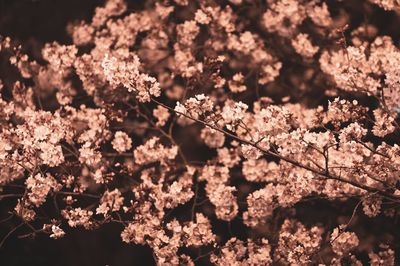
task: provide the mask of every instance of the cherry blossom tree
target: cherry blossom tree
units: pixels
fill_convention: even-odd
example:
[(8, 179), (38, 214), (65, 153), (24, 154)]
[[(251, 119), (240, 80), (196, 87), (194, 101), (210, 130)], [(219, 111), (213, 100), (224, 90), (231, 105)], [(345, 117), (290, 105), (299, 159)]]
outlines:
[[(47, 235), (55, 239), (66, 237), (71, 228), (93, 230), (110, 223), (120, 225), (121, 241), (130, 245), (145, 245), (152, 249), (156, 265), (361, 265), (366, 261), (373, 265), (395, 265), (395, 250), (400, 248), (398, 236), (388, 240), (377, 237), (367, 245), (361, 244), (372, 235), (357, 229), (357, 218), (398, 220), (400, 196), (400, 129), (398, 116), (400, 99), (400, 49), (394, 36), (385, 35), (372, 23), (355, 24), (349, 12), (332, 12), (334, 6), (346, 6), (342, 1), (267, 0), (263, 1), (232, 0), (228, 1), (147, 1), (139, 8), (131, 9), (125, 0), (107, 0), (88, 21), (71, 21), (66, 28), (72, 42), (66, 43), (53, 42), (42, 45), (40, 59), (24, 51), (24, 46), (8, 37), (1, 37), (0, 54), (7, 67), (19, 72), (16, 80), (6, 77), (0, 79), (0, 200), (12, 198), (8, 220), (18, 221), (19, 225), (3, 236), (0, 246), (20, 227), (27, 231), (25, 236)], [(298, 214), (299, 206), (310, 201), (328, 202), (338, 208), (353, 204), (345, 217), (338, 211), (330, 224), (310, 224)], [(363, 3), (363, 8), (390, 12), (399, 18), (400, 1), (371, 1)], [(315, 216), (318, 210), (308, 205), (308, 215)], [(40, 213), (52, 206), (45, 219)], [(232, 230), (236, 224), (244, 233)]]

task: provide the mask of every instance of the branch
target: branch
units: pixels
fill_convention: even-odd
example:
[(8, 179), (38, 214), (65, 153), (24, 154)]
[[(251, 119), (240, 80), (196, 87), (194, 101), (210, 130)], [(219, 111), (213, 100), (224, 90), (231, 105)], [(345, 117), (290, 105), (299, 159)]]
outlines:
[(258, 146), (258, 144), (241, 138), (225, 130), (199, 119), (194, 118), (184, 113), (178, 111), (160, 102), (152, 97), (151, 101), (175, 113), (197, 122), (202, 124), (213, 129), (222, 133), (234, 139), (243, 144), (249, 145), (257, 149), (266, 155), (272, 156), (273, 158), (281, 160), (291, 164), (309, 171), (317, 175), (326, 177), (328, 179), (336, 180), (353, 186), (368, 192), (372, 193), (376, 193), (386, 198), (391, 200), (400, 202), (400, 197), (394, 195), (385, 191), (380, 190), (376, 188), (371, 187), (334, 175), (326, 171), (321, 171), (308, 166), (301, 163), (290, 158), (284, 157), (277, 153), (272, 151), (263, 149), (263, 148)]

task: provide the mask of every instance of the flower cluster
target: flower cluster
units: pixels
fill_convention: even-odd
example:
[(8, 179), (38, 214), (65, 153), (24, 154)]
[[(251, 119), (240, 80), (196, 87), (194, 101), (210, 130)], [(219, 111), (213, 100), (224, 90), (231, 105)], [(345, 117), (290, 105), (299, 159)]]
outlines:
[(339, 228), (335, 228), (331, 235), (331, 243), (333, 251), (339, 256), (343, 256), (348, 254), (351, 250), (358, 246), (359, 242), (359, 240), (356, 234), (352, 232), (346, 232), (342, 231), (340, 227)]
[(121, 131), (117, 131), (112, 142), (113, 147), (116, 151), (120, 153), (130, 150), (132, 146), (132, 141), (126, 133)]
[(150, 96), (160, 96), (160, 89), (159, 84), (155, 78), (139, 72), (139, 68), (140, 64), (139, 59), (136, 55), (130, 53), (126, 53), (126, 51), (121, 51), (121, 53), (116, 55), (116, 57), (106, 54), (101, 64), (104, 70), (104, 74), (111, 86), (115, 86), (122, 85), (127, 88), (129, 92), (133, 91), (137, 93), (137, 98), (142, 102), (146, 102), (150, 101)]

